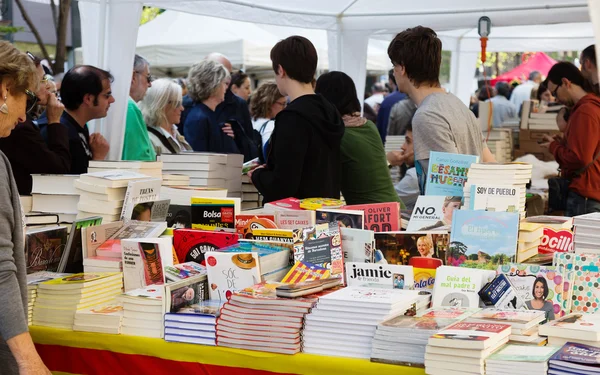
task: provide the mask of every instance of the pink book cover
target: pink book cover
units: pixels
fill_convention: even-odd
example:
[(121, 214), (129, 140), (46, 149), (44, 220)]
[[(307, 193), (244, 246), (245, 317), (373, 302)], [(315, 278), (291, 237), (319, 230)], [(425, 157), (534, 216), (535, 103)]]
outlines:
[(340, 209), (355, 210), (360, 210), (364, 211), (364, 229), (376, 232), (384, 232), (399, 231), (401, 230), (400, 221), (400, 204), (397, 202), (390, 202), (388, 203), (382, 203), (344, 206)]

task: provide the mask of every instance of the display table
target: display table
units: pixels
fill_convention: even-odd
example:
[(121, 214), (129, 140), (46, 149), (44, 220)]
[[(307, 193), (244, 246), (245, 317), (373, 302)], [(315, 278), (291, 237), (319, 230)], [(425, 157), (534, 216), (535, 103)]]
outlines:
[(38, 351), (47, 367), (55, 374), (109, 374), (113, 375), (148, 374), (251, 375), (284, 374), (320, 375), (327, 374), (361, 375), (368, 374), (387, 375), (424, 375), (424, 369), (381, 364), (359, 359), (320, 356), (301, 353), (294, 355), (283, 355), (261, 352), (179, 343), (168, 343), (163, 340), (130, 336), (76, 332), (45, 327), (31, 326), (30, 331)]

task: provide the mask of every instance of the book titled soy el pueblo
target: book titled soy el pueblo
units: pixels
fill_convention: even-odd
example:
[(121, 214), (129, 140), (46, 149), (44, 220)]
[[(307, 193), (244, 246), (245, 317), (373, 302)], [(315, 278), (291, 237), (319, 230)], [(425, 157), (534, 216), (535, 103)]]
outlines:
[(430, 154), (427, 175), (427, 179), (425, 191), (425, 195), (458, 196), (463, 196), (463, 189), (466, 182), (469, 169), (472, 163), (478, 163), (480, 157), (471, 155), (454, 154), (432, 151)]

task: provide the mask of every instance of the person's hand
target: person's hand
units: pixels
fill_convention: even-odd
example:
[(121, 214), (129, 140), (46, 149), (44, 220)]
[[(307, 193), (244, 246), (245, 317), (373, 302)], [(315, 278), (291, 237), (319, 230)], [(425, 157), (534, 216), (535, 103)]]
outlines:
[(44, 364), (39, 356), (37, 356), (37, 359), (18, 363), (19, 375), (51, 375), (50, 371)]
[(60, 119), (62, 115), (64, 110), (64, 106), (58, 99), (55, 95), (48, 93), (48, 102), (46, 108), (47, 116), (49, 124), (60, 123)]
[(93, 160), (104, 160), (109, 152), (110, 147), (108, 141), (99, 133), (94, 133), (90, 135), (90, 147), (93, 156)]
[(393, 166), (399, 166), (405, 163), (406, 159), (406, 155), (401, 151), (389, 151), (386, 156), (389, 163)]
[(264, 168), (267, 166), (263, 164), (264, 165), (260, 165), (248, 172), (247, 174), (251, 181), (252, 181), (252, 176), (255, 171), (259, 169)]
[(553, 136), (552, 137), (553, 140), (557, 142), (561, 142), (562, 141), (564, 137), (562, 133), (558, 133)]
[(549, 148), (550, 144), (556, 140), (552, 137), (548, 135), (543, 135), (543, 139), (541, 143), (539, 143), (540, 147), (545, 148)]
[(561, 132), (565, 132), (567, 127), (567, 122), (565, 119), (565, 115), (568, 111), (567, 107), (562, 107), (559, 111), (557, 115), (556, 120), (558, 128)]
[(222, 129), (223, 132), (230, 137), (233, 138), (235, 137), (233, 129), (232, 130), (231, 124), (227, 123), (225, 123)]

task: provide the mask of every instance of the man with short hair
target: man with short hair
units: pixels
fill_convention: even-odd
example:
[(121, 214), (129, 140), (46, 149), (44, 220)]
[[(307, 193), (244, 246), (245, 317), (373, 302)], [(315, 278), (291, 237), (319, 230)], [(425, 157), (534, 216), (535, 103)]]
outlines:
[(529, 75), (528, 81), (522, 83), (513, 89), (510, 100), (515, 106), (517, 109), (517, 111), (520, 115), (523, 102), (531, 99), (531, 93), (533, 89), (539, 85), (542, 81), (542, 74), (538, 71), (532, 71)]
[(479, 156), (483, 162), (496, 161), (484, 142), (479, 123), (473, 114), (460, 99), (442, 88), (439, 81), (442, 43), (433, 29), (419, 26), (399, 33), (389, 45), (388, 54), (394, 66), (394, 74), (399, 90), (407, 94), (418, 107), (412, 120), (414, 141), (415, 163), (422, 193), (424, 192), (430, 152), (434, 151)]
[(548, 147), (561, 168), (564, 177), (570, 180), (565, 216), (575, 216), (593, 212), (600, 212), (600, 161), (598, 157), (600, 153), (600, 97), (586, 90), (587, 82), (578, 68), (568, 62), (559, 62), (553, 66), (548, 74), (548, 88), (559, 102), (571, 108), (563, 143), (559, 135), (552, 137), (546, 135), (541, 147)]
[(151, 87), (152, 77), (150, 73), (148, 62), (142, 57), (136, 54), (134, 59), (134, 63), (128, 102), (125, 133), (122, 155), (123, 160), (156, 161), (156, 152), (150, 140), (146, 124), (145, 124), (142, 113), (137, 104), (143, 99), (149, 87)]
[[(505, 82), (497, 82), (495, 88), (497, 94), (488, 100), (492, 103), (493, 113), (492, 112), (493, 121), (493, 127), (499, 127), (506, 121), (510, 119), (517, 119), (517, 110), (514, 104), (509, 101), (508, 98), (511, 94), (510, 90), (510, 86)], [(487, 124), (487, 118), (486, 121)]]
[(344, 133), (344, 124), (336, 108), (322, 96), (315, 94), (312, 83), (316, 71), (318, 59), (315, 47), (308, 39), (300, 36), (292, 36), (277, 43), (270, 52), (273, 69), (276, 74), (276, 82), (281, 95), (289, 97), (290, 103), (275, 117), (275, 129), (272, 134), (266, 166), (259, 167), (249, 174), (253, 183), (264, 198), (265, 203), (291, 197), (300, 199), (313, 197), (334, 198), (339, 199), (341, 184), (341, 165), (340, 152), (341, 140)]
[[(60, 119), (61, 124), (66, 127), (68, 133), (71, 162), (70, 174), (80, 174), (87, 173), (90, 160), (104, 160), (109, 150), (109, 145), (106, 139), (99, 133), (90, 134), (87, 125), (87, 121), (106, 117), (110, 106), (115, 101), (111, 89), (112, 75), (108, 72), (93, 66), (85, 65), (79, 65), (74, 67), (66, 73), (63, 79), (60, 91), (65, 110)], [(48, 139), (48, 126), (41, 131), (43, 136)]]
[(392, 89), (392, 93), (385, 98), (382, 103), (377, 114), (377, 119), (376, 124), (383, 142), (385, 144), (386, 137), (388, 133), (388, 123), (389, 125), (391, 111), (395, 104), (407, 98), (406, 94), (402, 93), (398, 90), (392, 69), (388, 72), (389, 84)]
[(581, 53), (580, 58), (581, 71), (585, 79), (587, 79), (595, 88), (597, 94), (599, 91), (599, 82), (597, 64), (595, 48), (595, 45), (592, 44), (584, 49)]
[(372, 95), (363, 101), (370, 106), (376, 113), (378, 113), (383, 102), (385, 97), (386, 89), (383, 83), (379, 82), (375, 82), (372, 87)]

